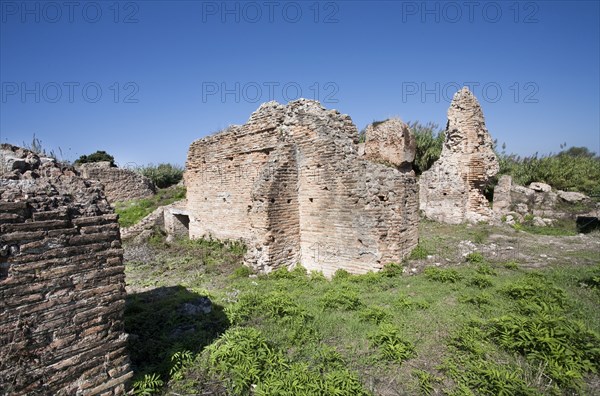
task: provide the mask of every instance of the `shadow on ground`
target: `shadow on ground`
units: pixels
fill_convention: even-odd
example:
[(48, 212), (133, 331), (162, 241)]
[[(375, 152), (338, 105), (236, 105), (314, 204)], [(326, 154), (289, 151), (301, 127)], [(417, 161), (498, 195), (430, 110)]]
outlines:
[(181, 286), (155, 288), (147, 291), (127, 295), (125, 314), (125, 330), (129, 335), (128, 348), (134, 371), (134, 378), (138, 378), (144, 374), (155, 373), (160, 374), (162, 379), (167, 379), (171, 364), (171, 357), (176, 351), (188, 350), (194, 353), (199, 352), (217, 338), (230, 326), (222, 306), (211, 303), (206, 297), (190, 291)]

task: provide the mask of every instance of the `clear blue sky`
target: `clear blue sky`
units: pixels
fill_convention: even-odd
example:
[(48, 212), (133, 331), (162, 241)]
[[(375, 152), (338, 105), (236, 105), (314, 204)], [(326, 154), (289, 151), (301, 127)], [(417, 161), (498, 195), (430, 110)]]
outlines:
[(260, 103), (273, 99), (281, 102), (301, 96), (319, 99), (326, 106), (350, 115), (360, 130), (369, 122), (397, 115), (406, 121), (432, 121), (444, 126), (448, 103), (456, 88), (469, 82), (481, 103), (491, 135), (507, 145), (507, 151), (522, 154), (557, 152), (561, 143), (600, 151), (600, 9), (598, 1), (473, 2), (371, 1), (276, 1), (238, 2), (164, 1), (30, 2), (0, 0), (0, 141), (18, 144), (31, 141), (34, 132), (47, 148), (62, 149), (65, 159), (105, 149), (122, 165), (167, 162), (183, 164), (190, 142), (232, 124), (243, 124)]

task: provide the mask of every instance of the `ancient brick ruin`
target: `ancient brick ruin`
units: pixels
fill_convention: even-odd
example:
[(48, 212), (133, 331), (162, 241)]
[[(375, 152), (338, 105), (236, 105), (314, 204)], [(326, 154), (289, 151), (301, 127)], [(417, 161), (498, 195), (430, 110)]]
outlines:
[[(358, 132), (350, 117), (333, 110), (326, 110), (318, 102), (301, 99), (284, 106), (275, 102), (263, 103), (245, 125), (231, 127), (220, 133), (195, 141), (189, 149), (185, 177), (188, 201), (186, 211), (189, 216), (189, 236), (195, 238), (242, 239), (248, 247), (246, 263), (265, 272), (281, 267), (288, 267), (300, 263), (308, 269), (320, 271), (329, 276), (342, 267), (352, 273), (364, 273), (371, 270), (377, 271), (390, 262), (399, 262), (414, 248), (418, 239), (418, 204), (416, 179), (410, 167), (395, 165), (388, 157), (380, 158), (371, 152), (368, 160), (358, 152)], [(412, 151), (400, 162), (413, 161), (415, 148), (402, 140), (406, 136), (415, 140), (403, 129), (394, 135), (403, 150)]]
[(99, 162), (82, 164), (77, 167), (82, 176), (89, 179), (96, 180), (103, 184), (105, 193), (107, 198), (111, 203), (151, 197), (155, 194), (155, 187), (151, 180), (144, 176), (134, 171), (128, 169), (118, 168), (110, 165), (110, 162), (104, 161)]
[(578, 220), (582, 218), (600, 218), (600, 205), (596, 205), (591, 199), (584, 194), (577, 192), (570, 192), (559, 190), (554, 190), (550, 185), (540, 182), (530, 183), (527, 187), (512, 183), (512, 176), (504, 175), (499, 178), (498, 184), (494, 187), (493, 209), (497, 219), (512, 225), (517, 222), (522, 223), (527, 221), (536, 226), (550, 226), (557, 220), (566, 219)]
[(30, 151), (3, 144), (0, 151), (0, 393), (14, 395), (116, 395), (125, 393), (125, 384), (131, 375), (127, 353), (123, 319), (125, 299), (124, 267), (117, 219), (98, 184), (78, 177), (73, 168), (62, 166), (49, 158), (41, 158)]
[(493, 149), (493, 142), (486, 128), (483, 113), (475, 96), (465, 87), (454, 95), (448, 113), (448, 120), (445, 132), (445, 140), (441, 155), (431, 168), (423, 173), (419, 180), (419, 190), (420, 208), (426, 217), (441, 222), (453, 224), (492, 220), (493, 214), (490, 205), (483, 193), (487, 183), (499, 171), (499, 165)]

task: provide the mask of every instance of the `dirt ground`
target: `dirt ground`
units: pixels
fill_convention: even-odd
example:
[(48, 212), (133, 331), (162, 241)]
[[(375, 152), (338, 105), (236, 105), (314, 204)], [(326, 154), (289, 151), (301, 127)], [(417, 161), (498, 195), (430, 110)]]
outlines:
[(492, 226), (487, 224), (467, 225), (449, 225), (426, 221), (422, 221), (420, 227), (420, 243), (427, 253), (427, 258), (415, 260), (409, 260), (407, 271), (411, 273), (418, 273), (426, 266), (437, 266), (448, 267), (465, 261), (465, 257), (470, 253), (480, 252), (487, 261), (499, 263), (513, 261), (523, 268), (540, 268), (555, 264), (565, 263), (585, 265), (594, 265), (600, 263), (600, 232), (570, 236), (553, 236), (533, 234), (525, 231), (518, 231), (507, 225)]

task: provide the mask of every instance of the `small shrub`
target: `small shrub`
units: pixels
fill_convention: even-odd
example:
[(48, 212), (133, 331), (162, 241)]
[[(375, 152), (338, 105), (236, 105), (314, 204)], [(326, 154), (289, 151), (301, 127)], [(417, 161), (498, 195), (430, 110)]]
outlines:
[(321, 300), (325, 309), (342, 309), (350, 311), (354, 311), (359, 309), (362, 305), (362, 303), (357, 293), (349, 288), (332, 288), (325, 293)]
[(183, 168), (180, 166), (166, 163), (162, 163), (158, 165), (151, 164), (137, 169), (139, 173), (148, 178), (159, 188), (166, 188), (174, 185), (180, 182), (183, 178)]
[(394, 302), (394, 306), (400, 309), (426, 309), (430, 308), (430, 303), (425, 300), (421, 299), (415, 299), (408, 297), (401, 293), (398, 298)]
[(346, 280), (351, 277), (351, 274), (347, 271), (343, 269), (340, 269), (336, 270), (332, 278), (332, 281), (336, 282), (337, 281), (342, 281)]
[(493, 282), (491, 280), (489, 276), (483, 275), (476, 275), (468, 281), (468, 285), (477, 287), (481, 289), (486, 288), (493, 286)]
[(455, 270), (451, 269), (442, 269), (430, 267), (431, 268), (426, 268), (424, 272), (426, 277), (431, 280), (440, 282), (445, 283), (456, 283), (462, 278), (459, 273)]
[(109, 154), (105, 151), (97, 151), (89, 155), (81, 155), (75, 162), (75, 164), (80, 164), (100, 162), (105, 162), (103, 161), (109, 162), (111, 167), (115, 167), (115, 160), (113, 156)]
[(474, 244), (475, 243), (480, 244), (484, 244), (487, 240), (489, 236), (490, 232), (487, 228), (478, 228), (477, 230), (473, 232), (472, 236)]
[(148, 396), (159, 392), (164, 383), (157, 374), (146, 374), (143, 378), (133, 383), (133, 394), (143, 396)]
[(580, 285), (581, 285), (585, 287), (588, 287), (593, 289), (600, 290), (600, 265), (599, 265), (595, 267), (595, 268), (591, 273), (590, 275), (582, 279), (581, 278)]
[(388, 311), (382, 308), (378, 307), (368, 307), (359, 312), (359, 316), (362, 321), (371, 322), (377, 324), (388, 321), (392, 315)]
[(511, 270), (518, 270), (518, 264), (516, 260), (512, 260), (505, 262), (503, 265), (504, 268)]
[(542, 277), (533, 277), (531, 276), (514, 283), (503, 288), (502, 287), (501, 292), (518, 303), (518, 307), (523, 313), (527, 313), (545, 311), (555, 311), (566, 306), (567, 302), (566, 297), (566, 293), (561, 289), (554, 286)]
[(193, 364), (194, 357), (191, 351), (187, 350), (183, 350), (174, 353), (171, 357), (172, 366), (170, 370), (169, 375), (172, 380), (182, 380), (184, 371)]
[(388, 277), (398, 277), (403, 275), (404, 269), (401, 264), (395, 263), (389, 263), (388, 265), (384, 266), (384, 268), (380, 271), (381, 276)]
[(476, 271), (478, 274), (485, 275), (495, 276), (498, 274), (497, 273), (490, 265), (486, 263), (482, 263), (477, 266)]
[(498, 318), (491, 321), (489, 335), (507, 350), (520, 353), (530, 361), (543, 362), (546, 374), (564, 388), (574, 390), (581, 390), (583, 375), (589, 372), (596, 372), (600, 367), (600, 337), (595, 333), (588, 330), (581, 323), (548, 314), (537, 314), (532, 317), (524, 317), (516, 315), (509, 315)]
[(378, 347), (379, 353), (382, 359), (399, 363), (416, 356), (415, 350), (412, 344), (408, 341), (402, 338), (398, 329), (392, 325), (388, 324), (382, 324), (376, 332), (368, 336), (373, 346)]
[(440, 381), (440, 379), (436, 377), (432, 374), (423, 370), (413, 370), (412, 374), (416, 377), (418, 382), (420, 394), (423, 395), (428, 396), (433, 394), (435, 390), (433, 384)]
[(206, 360), (211, 371), (221, 376), (226, 383), (229, 390), (228, 394), (265, 396), (278, 395), (347, 395), (368, 396), (369, 394), (363, 387), (357, 376), (344, 367), (341, 355), (330, 348), (323, 348), (318, 355), (316, 368), (311, 367), (305, 363), (288, 361), (283, 353), (268, 343), (264, 336), (257, 330), (253, 328), (235, 328), (229, 330), (218, 340), (206, 349)]
[(465, 257), (466, 261), (470, 263), (474, 263), (478, 264), (479, 263), (483, 263), (485, 260), (484, 256), (479, 252), (474, 252), (470, 253)]
[(482, 294), (470, 296), (468, 295), (464, 295), (460, 297), (459, 296), (459, 301), (463, 303), (466, 303), (474, 305), (478, 307), (491, 304), (491, 298), (489, 294), (482, 293)]
[(372, 271), (370, 271), (365, 274), (355, 275), (354, 275), (348, 278), (349, 281), (353, 283), (367, 284), (374, 285), (381, 284), (382, 276), (380, 272), (376, 273)]
[(430, 253), (427, 248), (420, 243), (410, 252), (409, 259), (414, 260), (419, 260), (426, 259), (429, 254), (430, 256)]
[(307, 279), (307, 269), (300, 265), (296, 265), (293, 269), (289, 269), (286, 267), (282, 267), (275, 270), (268, 274), (268, 279)]
[(232, 278), (247, 278), (252, 274), (252, 270), (247, 266), (245, 265), (240, 265), (239, 267), (235, 268), (232, 274), (231, 275)]

